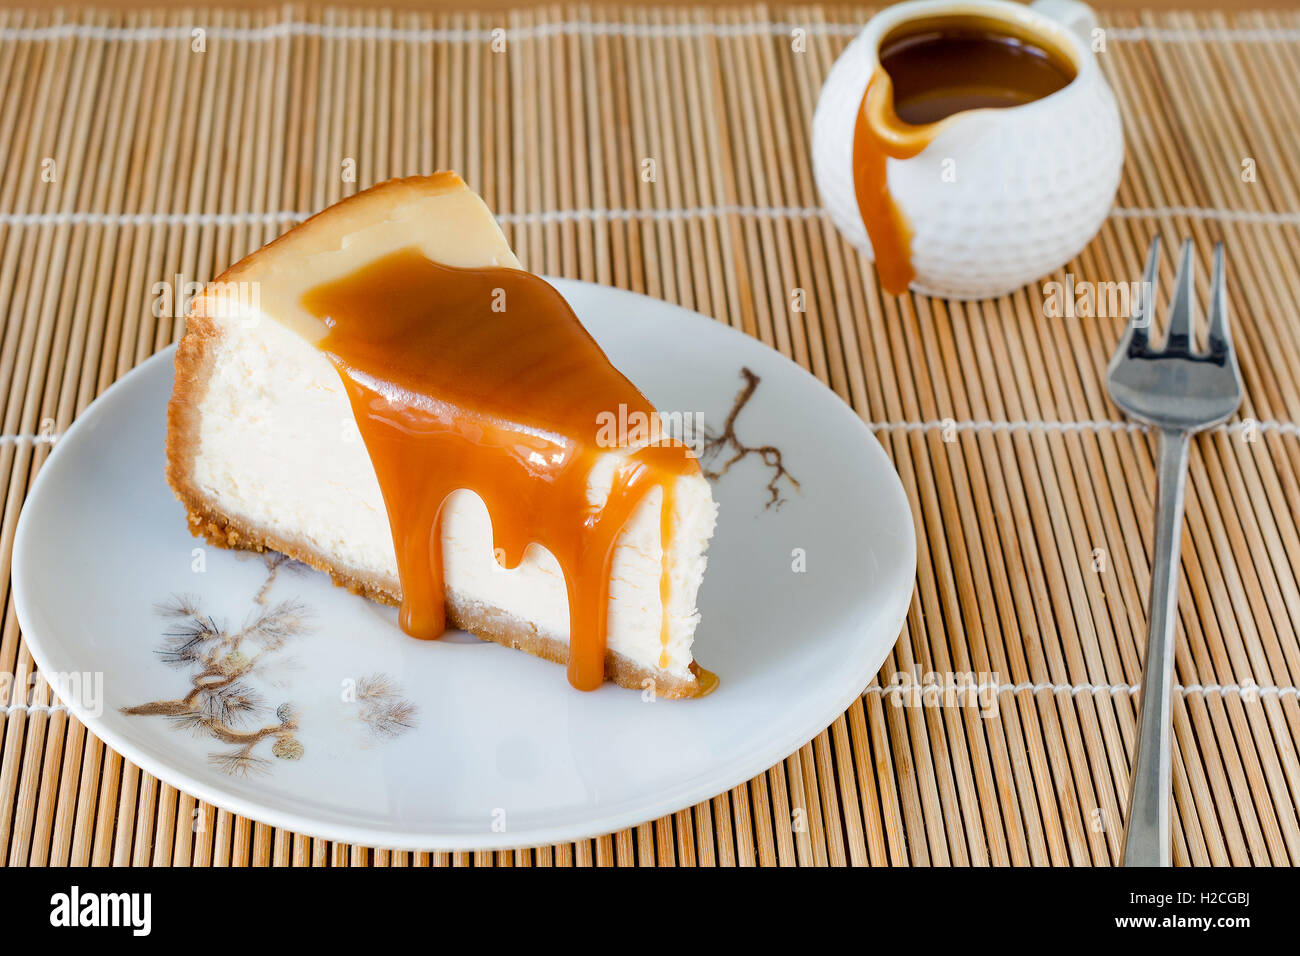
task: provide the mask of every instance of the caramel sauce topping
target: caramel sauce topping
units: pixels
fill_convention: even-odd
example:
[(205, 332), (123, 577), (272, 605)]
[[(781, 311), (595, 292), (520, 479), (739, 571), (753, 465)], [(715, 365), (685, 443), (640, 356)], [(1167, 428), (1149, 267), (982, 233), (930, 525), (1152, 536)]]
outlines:
[(955, 15), (928, 17), (900, 26), (881, 41), (877, 66), (869, 82), (857, 116), (853, 145), (853, 176), (858, 206), (871, 242), (882, 287), (890, 294), (902, 294), (916, 275), (911, 262), (912, 229), (888, 189), (887, 159), (905, 160), (918, 154), (934, 140), (947, 119), (966, 110), (1018, 107), (1055, 93), (1073, 81), (1076, 71), (1068, 57), (1007, 21), (984, 17)]
[(324, 321), (329, 331), (319, 345), (340, 373), (381, 488), (392, 531), (402, 593), (401, 626), (409, 635), (430, 640), (441, 635), (447, 625), (441, 522), (444, 501), (456, 489), (471, 489), (484, 501), (491, 519), (494, 551), (504, 568), (517, 568), (529, 544), (543, 545), (557, 560), (565, 576), (570, 620), (569, 680), (574, 687), (591, 691), (604, 681), (610, 573), (615, 545), (631, 516), (655, 487), (662, 492), (662, 640), (667, 643), (674, 485), (678, 477), (700, 473), (695, 456), (681, 443), (665, 440), (633, 450), (617, 470), (608, 499), (600, 509), (588, 504), (588, 480), (597, 461), (611, 449), (598, 448), (599, 417), (624, 407), (657, 422), (657, 412), (639, 390), (615, 369), (555, 288), (532, 274), (509, 268), (463, 269), (444, 266), (411, 249), (393, 253), (339, 280), (313, 288), (303, 297), (303, 308)]

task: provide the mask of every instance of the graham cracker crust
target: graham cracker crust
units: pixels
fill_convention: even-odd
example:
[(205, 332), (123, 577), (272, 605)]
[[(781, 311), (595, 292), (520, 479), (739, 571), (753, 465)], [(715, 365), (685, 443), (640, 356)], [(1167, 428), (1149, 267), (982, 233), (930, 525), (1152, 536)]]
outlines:
[[(387, 582), (377, 577), (341, 570), (304, 542), (279, 539), (255, 529), (199, 501), (202, 496), (187, 488), (184, 493), (173, 484), (173, 490), (186, 506), (191, 533), (218, 547), (254, 551), (276, 551), (329, 574), (334, 584), (370, 600), (394, 606), (401, 605), (395, 582)], [(449, 623), (482, 639), (563, 665), (568, 663), (569, 643), (541, 632), (532, 624), (495, 607), (471, 600), (451, 590), (447, 596), (447, 614)], [(606, 651), (605, 678), (622, 687), (652, 691), (655, 698), (678, 699), (702, 696), (712, 689), (712, 683), (699, 679), (702, 671), (694, 661), (691, 665), (692, 679), (688, 681), (655, 669), (644, 667), (621, 655)]]

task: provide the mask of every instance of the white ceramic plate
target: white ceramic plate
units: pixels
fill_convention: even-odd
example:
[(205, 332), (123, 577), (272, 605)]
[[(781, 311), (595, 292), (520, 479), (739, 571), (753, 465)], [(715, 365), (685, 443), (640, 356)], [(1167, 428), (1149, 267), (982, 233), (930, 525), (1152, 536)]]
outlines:
[[(915, 544), (910, 509), (897, 476), (879, 444), (847, 406), (802, 369), (757, 341), (697, 314), (632, 293), (573, 281), (554, 281), (611, 358), (662, 409), (704, 413), (706, 427), (721, 427), (750, 368), (761, 381), (736, 421), (742, 443), (777, 447), (799, 487), (780, 481), (781, 506), (767, 507), (772, 469), (750, 454), (714, 484), (721, 511), (701, 597), (695, 657), (721, 677), (719, 689), (703, 700), (646, 701), (640, 693), (608, 685), (591, 694), (571, 690), (562, 667), (459, 634), (429, 643), (408, 639), (396, 626), (396, 613), (333, 587), (325, 576), (290, 563), (269, 574), (267, 558), (207, 547), (187, 533), (184, 511), (163, 480), (164, 414), (172, 383), (172, 349), (145, 362), (96, 401), (57, 444), (27, 499), (17, 531), (12, 578), (19, 620), (33, 657), (77, 717), (104, 742), (160, 779), (215, 805), (273, 825), (349, 843), (411, 849), (499, 848), (571, 841), (654, 819), (719, 794), (774, 765), (829, 725), (869, 683), (898, 636), (914, 586)], [(237, 737), (181, 717), (126, 713), (123, 708), (192, 711), (184, 699), (199, 683), (221, 681), (185, 658), (187, 640), (217, 641), (218, 632), (243, 665), (261, 651), (257, 667), (207, 709)], [(273, 614), (284, 601), (300, 602), (300, 612)]]

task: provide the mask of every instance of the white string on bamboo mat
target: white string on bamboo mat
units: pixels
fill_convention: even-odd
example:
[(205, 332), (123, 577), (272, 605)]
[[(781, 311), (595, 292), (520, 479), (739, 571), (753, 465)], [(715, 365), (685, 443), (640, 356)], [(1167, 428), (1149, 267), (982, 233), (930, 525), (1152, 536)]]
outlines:
[[(930, 432), (1053, 433), (1078, 433), (1101, 432), (1138, 433), (1150, 431), (1150, 427), (1141, 423), (1124, 420), (1017, 420), (1008, 421), (937, 419), (924, 421), (871, 421), (864, 423), (872, 431)], [(1275, 420), (1249, 420), (1215, 426), (1205, 431), (1226, 434), (1256, 434), (1273, 433), (1300, 437), (1300, 424)], [(26, 444), (38, 445), (43, 444), (55, 445), (63, 433), (44, 433), (40, 434), (0, 434), (0, 446)]]
[[(148, 212), (126, 213), (73, 211), (39, 212), (0, 212), (0, 225), (33, 226), (88, 225), (129, 227), (150, 226), (191, 226), (286, 225), (301, 222), (314, 213), (282, 210), (278, 211), (196, 212)], [(545, 225), (584, 221), (681, 221), (704, 218), (733, 216), (747, 218), (808, 220), (828, 217), (823, 208), (815, 206), (710, 205), (697, 207), (632, 209), (626, 208), (602, 208), (566, 209), (498, 214), (497, 221), (509, 225)], [(1187, 218), (1260, 225), (1300, 226), (1300, 211), (1271, 211), (1237, 210), (1187, 206), (1162, 206), (1158, 207), (1114, 207), (1108, 215), (1123, 219)]]
[[(1135, 695), (1142, 689), (1140, 684), (1080, 684), (1041, 682), (1002, 683), (987, 682), (975, 684), (911, 684), (888, 687), (873, 683), (863, 690), (863, 695), (879, 694), (886, 697), (893, 694), (922, 695), (929, 691), (955, 690), (964, 693), (983, 693), (988, 692), (1017, 694), (1022, 692), (1079, 695)], [(1300, 696), (1300, 688), (1293, 686), (1241, 684), (1174, 684), (1176, 693), (1243, 697), (1248, 700), (1257, 697), (1282, 697)], [(66, 705), (60, 703), (40, 704), (13, 703), (0, 705), (0, 714), (19, 713), (51, 713), (68, 712)]]
[[(1134, 433), (1151, 431), (1151, 427), (1138, 422), (1123, 420), (1022, 420), (1006, 421), (941, 419), (924, 421), (888, 421), (866, 422), (867, 426), (874, 431), (931, 431), (1048, 432), (1075, 432), (1108, 431)], [(1215, 426), (1206, 431), (1230, 434), (1249, 434), (1273, 432), (1288, 435), (1300, 435), (1300, 427), (1296, 423), (1272, 420), (1260, 421), (1250, 420)]]
[(44, 444), (55, 445), (60, 434), (51, 432), (36, 434), (6, 434), (0, 435), (0, 446), (26, 444), (37, 445)]
[[(989, 691), (1015, 694), (1026, 691), (1034, 693), (1049, 692), (1053, 694), (1066, 693), (1072, 696), (1083, 694), (1135, 695), (1142, 689), (1140, 684), (1074, 684), (1043, 682), (1000, 683), (985, 682), (965, 684), (958, 683), (908, 684), (885, 686), (873, 683), (863, 690), (863, 695), (878, 694), (885, 696), (896, 694), (917, 695), (927, 692), (954, 691), (965, 693), (980, 693)], [(1293, 686), (1242, 684), (1174, 684), (1174, 690), (1178, 693), (1229, 696), (1273, 696), (1284, 697), (1300, 695), (1300, 688)]]
[[(790, 36), (798, 29), (806, 34), (852, 38), (865, 26), (864, 22), (773, 21), (733, 24), (710, 22), (666, 24), (650, 24), (626, 22), (559, 21), (525, 27), (447, 28), (396, 27), (314, 23), (291, 21), (250, 28), (198, 24), (167, 27), (122, 27), (72, 23), (35, 27), (0, 27), (0, 40), (45, 42), (71, 38), (106, 41), (192, 40), (195, 30), (202, 30), (206, 37), (243, 42), (265, 42), (298, 36), (345, 40), (400, 41), (418, 43), (488, 43), (503, 39), (520, 41), (560, 36), (593, 37), (623, 37), (639, 39), (735, 38), (758, 36)], [(1107, 41), (1179, 43), (1287, 43), (1300, 41), (1300, 27), (1164, 27), (1105, 27)]]

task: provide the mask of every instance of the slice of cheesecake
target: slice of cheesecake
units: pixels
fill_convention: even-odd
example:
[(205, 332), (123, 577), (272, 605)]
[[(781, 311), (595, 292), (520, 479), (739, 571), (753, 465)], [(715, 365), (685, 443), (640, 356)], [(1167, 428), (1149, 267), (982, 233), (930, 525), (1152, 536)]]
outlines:
[[(431, 639), (453, 624), (486, 639), (568, 665), (570, 683), (591, 690), (606, 679), (668, 697), (699, 696), (715, 683), (692, 659), (697, 596), (717, 509), (692, 451), (660, 433), (658, 412), (606, 358), (554, 287), (521, 269), (486, 205), (453, 173), (386, 182), (332, 206), (229, 269), (194, 299), (176, 356), (176, 379), (168, 414), (167, 475), (195, 533), (222, 547), (277, 550), (331, 574), (335, 582), (376, 601), (401, 605), (401, 627), (413, 636)], [(656, 427), (611, 428), (629, 419)]]

